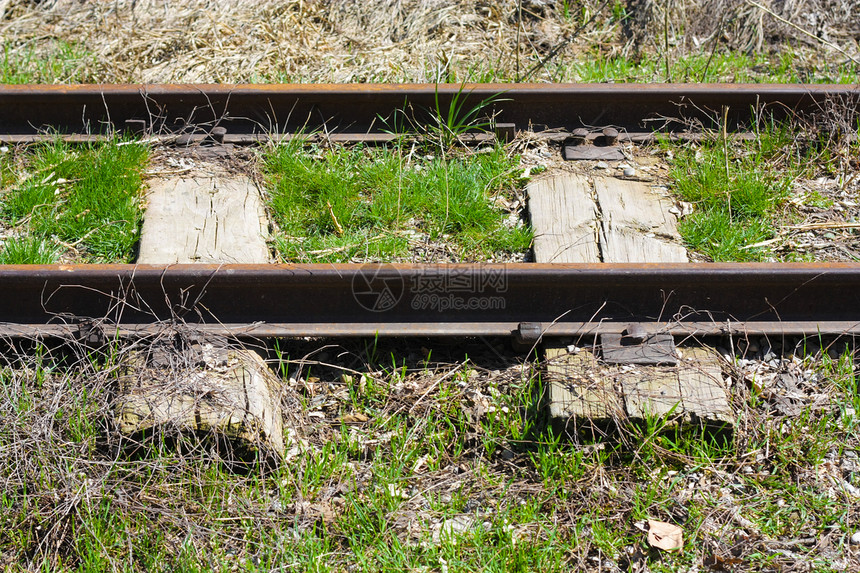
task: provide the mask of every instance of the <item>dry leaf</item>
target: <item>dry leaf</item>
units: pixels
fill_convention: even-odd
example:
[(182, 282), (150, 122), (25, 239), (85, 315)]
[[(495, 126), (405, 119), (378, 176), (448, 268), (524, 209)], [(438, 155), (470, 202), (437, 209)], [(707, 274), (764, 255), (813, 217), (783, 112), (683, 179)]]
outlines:
[(355, 412), (357, 413), (346, 414), (341, 418), (341, 422), (345, 424), (357, 424), (366, 422), (369, 420), (368, 416), (362, 413)]
[(651, 546), (668, 551), (672, 551), (681, 549), (683, 545), (683, 536), (682, 529), (675, 525), (664, 522), (652, 520), (648, 520), (649, 531), (648, 532), (648, 542)]

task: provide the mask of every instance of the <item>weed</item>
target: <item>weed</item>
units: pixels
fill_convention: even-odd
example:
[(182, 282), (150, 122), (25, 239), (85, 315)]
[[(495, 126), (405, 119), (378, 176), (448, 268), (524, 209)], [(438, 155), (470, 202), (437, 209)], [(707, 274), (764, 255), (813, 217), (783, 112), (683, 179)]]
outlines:
[(683, 200), (695, 203), (696, 211), (679, 223), (679, 230), (690, 247), (716, 261), (746, 261), (761, 260), (769, 255), (758, 246), (773, 237), (775, 221), (791, 187), (791, 183), (802, 168), (801, 162), (789, 159), (789, 166), (778, 171), (762, 169), (763, 164), (775, 161), (786, 143), (786, 132), (773, 126), (760, 134), (757, 142), (739, 144), (731, 149), (717, 140), (705, 144), (700, 148), (689, 148), (676, 157), (671, 175), (675, 182), (675, 191)]
[(56, 141), (52, 143), (37, 145), (24, 158), (32, 174), (16, 184), (0, 199), (0, 216), (8, 224), (21, 227), (29, 237), (7, 245), (12, 251), (5, 257), (23, 261), (28, 257), (34, 262), (56, 257), (60, 247), (77, 253), (80, 258), (89, 262), (130, 262), (136, 242), (141, 219), (140, 192), (142, 185), (142, 170), (149, 152), (144, 145), (117, 141), (80, 147)]
[(611, 10), (611, 21), (615, 23), (622, 22), (628, 18), (627, 10), (624, 2), (617, 0), (613, 3)]
[(470, 101), (470, 92), (465, 91), (465, 84), (460, 84), (459, 89), (448, 97), (440, 94), (440, 83), (435, 83), (434, 107), (430, 109), (412, 110), (405, 105), (403, 109), (395, 110), (390, 117), (378, 117), (388, 132), (406, 137), (414, 135), (418, 135), (418, 142), (429, 151), (445, 158), (454, 148), (463, 146), (463, 137), (469, 133), (484, 133), (494, 126), (493, 114), (486, 111), (494, 104), (505, 100), (500, 93), (483, 99), (476, 104)]
[(31, 235), (18, 238), (10, 238), (5, 241), (0, 252), (0, 264), (55, 264), (59, 257), (61, 251), (51, 240), (41, 237)]
[(482, 100), (471, 107), (467, 107), (469, 94), (465, 91), (464, 83), (452, 96), (446, 108), (440, 100), (439, 87), (437, 83), (435, 94), (435, 107), (431, 114), (432, 123), (423, 129), (430, 140), (438, 147), (438, 151), (443, 157), (457, 144), (462, 145), (461, 137), (469, 132), (486, 131), (493, 125), (492, 117), (485, 117), (485, 110), (494, 103), (505, 101), (500, 95), (491, 96)]
[(448, 244), (455, 250), (455, 257), (462, 260), (488, 259), (499, 253), (517, 253), (527, 249), (532, 236), (525, 226), (509, 224), (511, 214), (493, 205), (492, 199), (517, 187), (515, 159), (509, 158), (500, 146), (480, 154), (452, 158), (403, 156), (402, 150), (383, 150), (360, 147), (329, 150), (318, 149), (304, 150), (300, 145), (292, 143), (274, 148), (265, 157), (265, 168), (270, 184), (270, 207), (281, 234), (276, 240), (276, 247), (287, 261), (410, 260), (415, 249), (434, 250), (433, 245)]

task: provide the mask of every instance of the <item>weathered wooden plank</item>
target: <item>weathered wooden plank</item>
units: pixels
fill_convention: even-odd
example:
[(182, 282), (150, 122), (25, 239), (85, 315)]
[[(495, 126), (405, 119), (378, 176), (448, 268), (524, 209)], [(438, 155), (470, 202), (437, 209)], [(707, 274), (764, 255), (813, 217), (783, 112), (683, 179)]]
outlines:
[(192, 357), (182, 356), (169, 349), (170, 359), (156, 364), (139, 354), (128, 366), (128, 373), (120, 378), (116, 409), (119, 429), (123, 434), (131, 436), (143, 431), (155, 429), (213, 433), (252, 451), (261, 450), (281, 457), (285, 454), (283, 415), (280, 405), (281, 384), (259, 355), (249, 350), (210, 348)]
[(600, 366), (592, 352), (583, 349), (576, 353), (569, 353), (566, 348), (550, 347), (545, 349), (546, 355), (546, 375), (550, 385), (550, 415), (554, 418), (587, 418), (593, 421), (599, 421), (617, 419), (623, 411), (623, 402), (614, 387), (614, 378), (606, 373), (606, 369)]
[(591, 351), (582, 350), (572, 355), (563, 348), (546, 348), (546, 373), (550, 386), (550, 416), (559, 419), (578, 418), (598, 422), (628, 418), (636, 422), (651, 417), (666, 417), (670, 420), (684, 424), (724, 424), (730, 427), (734, 420), (728, 400), (728, 390), (723, 382), (719, 360), (711, 350), (704, 348), (683, 348), (684, 359), (676, 366), (631, 366), (602, 364)]
[(591, 160), (620, 161), (626, 158), (619, 147), (605, 147), (589, 145), (564, 145), (562, 152), (565, 160)]
[[(601, 177), (594, 178), (594, 194), (589, 177), (567, 173), (529, 184), (529, 205), (535, 236), (535, 258), (537, 262), (599, 262), (602, 257), (603, 262), (687, 262), (686, 251), (680, 243), (676, 222), (665, 199), (640, 182)], [(601, 364), (592, 352), (584, 350), (574, 354), (550, 345), (546, 348), (546, 374), (550, 384), (550, 413), (553, 418), (581, 418), (593, 421), (616, 420), (626, 417), (637, 421), (649, 416), (668, 416), (685, 422), (712, 421), (731, 423), (732, 417), (718, 362), (707, 350), (685, 349), (685, 358), (677, 367), (639, 366), (631, 367)]]
[(527, 188), (530, 216), (535, 235), (534, 242), (535, 261), (543, 263), (586, 263), (601, 262), (597, 240), (596, 206), (589, 179), (581, 174), (565, 173), (559, 175), (538, 180), (529, 184)]
[(644, 366), (637, 366), (627, 371), (619, 371), (618, 377), (624, 398), (625, 409), (628, 416), (633, 419), (644, 419), (648, 417), (658, 417), (680, 415), (683, 411), (682, 397), (680, 389), (678, 368), (672, 367)]
[(605, 177), (596, 177), (594, 181), (595, 193), (601, 214), (600, 233), (600, 248), (603, 262), (611, 263), (632, 262), (688, 262), (686, 251), (681, 244), (674, 216), (668, 210), (670, 206), (667, 201), (642, 182)]
[(140, 253), (137, 262), (145, 264), (202, 263), (267, 263), (270, 259), (270, 250), (266, 243), (268, 226), (259, 191), (248, 177), (224, 176), (207, 177), (179, 177), (158, 180), (152, 183), (147, 199), (148, 203), (141, 232)]
[(684, 348), (682, 362), (683, 366), (679, 370), (679, 380), (682, 403), (685, 414), (693, 421), (699, 420), (709, 423), (720, 423), (733, 424), (734, 418), (729, 402), (729, 391), (723, 379), (720, 360), (715, 351), (707, 348)]

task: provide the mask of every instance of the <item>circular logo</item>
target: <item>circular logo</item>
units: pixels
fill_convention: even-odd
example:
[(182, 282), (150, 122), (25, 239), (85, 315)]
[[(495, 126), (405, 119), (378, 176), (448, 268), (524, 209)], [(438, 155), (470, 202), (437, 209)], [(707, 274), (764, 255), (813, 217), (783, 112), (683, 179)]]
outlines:
[(404, 292), (404, 281), (399, 271), (391, 265), (383, 264), (367, 264), (362, 266), (352, 279), (352, 294), (357, 303), (367, 310), (374, 312), (383, 312), (391, 309), (400, 301)]

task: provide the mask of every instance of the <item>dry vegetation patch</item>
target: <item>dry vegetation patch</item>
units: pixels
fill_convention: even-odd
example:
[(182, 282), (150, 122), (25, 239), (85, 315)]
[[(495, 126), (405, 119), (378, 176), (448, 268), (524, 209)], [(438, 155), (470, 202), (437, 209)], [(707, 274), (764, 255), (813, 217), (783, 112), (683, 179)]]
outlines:
[[(858, 60), (857, 0), (803, 0), (795, 2), (760, 2), (733, 0), (628, 0), (505, 0), (497, 3), (456, 0), (377, 0), (359, 3), (334, 0), (237, 2), (209, 0), (173, 3), (156, 0), (124, 0), (114, 2), (8, 0), (0, 4), (0, 36), (3, 40), (3, 81), (72, 82), (323, 82), (554, 81), (700, 80), (708, 67), (717, 72), (708, 79), (761, 78), (773, 73), (803, 81), (839, 81), (841, 66), (856, 67)], [(726, 70), (716, 71), (726, 56), (731, 63), (737, 56), (743, 56)]]
[[(262, 351), (283, 382), (286, 452), (282, 464), (236, 464), (216, 440), (170, 427), (130, 440), (115, 423), (116, 391), (129, 367), (151, 348), (157, 349), (155, 360), (172, 362), (178, 379), (199, 367), (176, 340), (193, 336), (193, 330), (168, 324), (156, 339), (123, 342), (6, 345), (0, 380), (0, 564), (13, 570), (277, 569), (326, 570), (447, 570), (720, 571), (843, 571), (858, 567), (858, 548), (849, 541), (859, 528), (860, 471), (858, 419), (860, 396), (850, 348), (829, 342), (748, 340), (725, 353), (724, 374), (732, 385), (737, 429), (730, 437), (679, 430), (656, 417), (636, 426), (619, 421), (619, 431), (607, 436), (561, 436), (545, 415), (541, 358), (511, 353), (503, 342), (422, 340), (411, 343), (368, 340), (327, 344), (323, 341), (282, 341)], [(665, 522), (684, 531), (682, 551), (664, 552), (648, 545), (647, 521)]]

